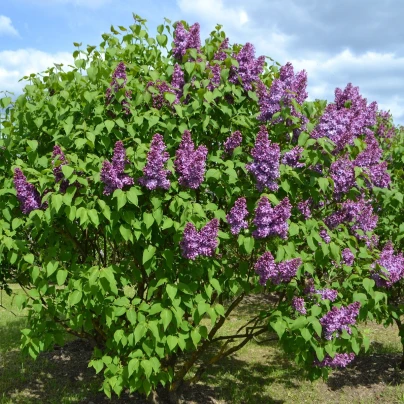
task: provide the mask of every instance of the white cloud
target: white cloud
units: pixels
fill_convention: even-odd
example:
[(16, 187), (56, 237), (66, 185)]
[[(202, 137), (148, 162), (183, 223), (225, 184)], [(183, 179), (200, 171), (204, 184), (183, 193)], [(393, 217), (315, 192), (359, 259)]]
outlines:
[(0, 37), (2, 34), (6, 35), (19, 36), (19, 34), (18, 32), (12, 24), (12, 22), (10, 18), (2, 15), (0, 15)]
[(65, 71), (69, 69), (66, 65), (73, 64), (73, 58), (71, 54), (66, 52), (60, 52), (52, 54), (34, 49), (20, 49), (13, 51), (0, 51), (0, 90), (7, 90), (15, 93), (16, 94), (21, 93), (22, 88), (28, 83), (24, 81), (18, 82), (23, 76), (29, 75), (32, 73), (38, 73), (43, 71), (50, 67), (54, 67), (53, 63), (63, 64)]
[(227, 23), (233, 25), (244, 25), (249, 21), (249, 17), (246, 11), (240, 7), (228, 7), (224, 5), (223, 0), (196, 0), (192, 1), (186, 0), (177, 0), (177, 3), (181, 11), (187, 14), (197, 15), (198, 17), (214, 24), (218, 23), (222, 24)]
[(404, 86), (401, 77), (404, 66), (404, 57), (400, 57), (392, 53), (381, 53), (369, 51), (356, 55), (348, 48), (339, 53), (332, 56), (320, 53), (312, 54), (309, 58), (290, 60), (297, 71), (304, 69), (308, 72), (308, 87), (309, 99), (326, 99), (333, 102), (334, 96), (334, 91), (336, 87), (344, 88), (350, 82), (355, 86), (359, 87), (361, 93), (369, 102), (377, 101), (380, 109), (392, 112), (395, 122), (402, 122), (404, 117), (404, 98), (396, 94), (404, 92)]

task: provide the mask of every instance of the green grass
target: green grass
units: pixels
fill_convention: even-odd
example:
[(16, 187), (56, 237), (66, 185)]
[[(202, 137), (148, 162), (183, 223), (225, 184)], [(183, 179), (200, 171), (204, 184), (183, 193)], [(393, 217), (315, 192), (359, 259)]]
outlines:
[[(235, 354), (212, 368), (197, 385), (191, 387), (185, 393), (183, 402), (203, 404), (213, 402), (222, 404), (280, 403), (404, 403), (404, 373), (395, 367), (401, 358), (401, 344), (395, 328), (384, 328), (376, 324), (368, 324), (361, 327), (367, 329), (371, 342), (371, 347), (367, 355), (362, 355), (347, 369), (334, 372), (328, 382), (318, 381), (312, 383), (303, 379), (301, 371), (288, 360), (277, 347), (275, 342), (258, 343), (253, 341)], [(17, 317), (0, 307), (0, 404), (23, 403), (46, 403), (53, 404), (103, 402), (103, 396), (97, 393), (100, 380), (91, 369), (87, 369), (80, 352), (67, 352), (65, 356), (57, 352), (41, 354), (36, 361), (22, 355), (19, 349), (20, 339), (20, 330), (26, 326), (25, 314), (14, 307), (12, 299), (3, 293), (3, 305), (14, 311)], [(257, 310), (257, 302), (250, 302), (240, 307), (232, 316), (222, 332), (227, 333), (234, 332), (243, 324), (250, 314), (251, 310)], [(110, 403), (142, 402), (127, 398), (125, 400), (113, 399)], [(14, 289), (14, 293), (23, 293), (18, 289)]]

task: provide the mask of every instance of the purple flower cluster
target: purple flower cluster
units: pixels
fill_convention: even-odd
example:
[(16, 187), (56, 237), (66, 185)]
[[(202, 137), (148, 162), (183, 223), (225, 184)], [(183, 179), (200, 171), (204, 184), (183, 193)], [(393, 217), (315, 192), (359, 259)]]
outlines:
[(404, 257), (402, 253), (394, 254), (393, 244), (390, 242), (388, 242), (383, 249), (378, 260), (375, 262), (383, 268), (379, 273), (374, 273), (372, 277), (375, 281), (378, 287), (384, 287), (389, 288), (395, 283), (399, 281), (404, 275)]
[(216, 52), (214, 56), (214, 60), (221, 61), (225, 60), (227, 58), (227, 54), (223, 51), (229, 48), (229, 38), (225, 38), (223, 42), (220, 45), (217, 52)]
[[(170, 93), (176, 95), (176, 99), (174, 100), (173, 104), (179, 104), (179, 90), (170, 87), (167, 82), (160, 80), (156, 80), (156, 82), (151, 81), (147, 83), (146, 87), (151, 94), (152, 98), (153, 107), (157, 109), (161, 109), (165, 105), (170, 105), (169, 101), (164, 97), (164, 93)], [(151, 91), (150, 87), (152, 87), (156, 91)], [(182, 93), (182, 88), (181, 91)]]
[(385, 111), (379, 111), (377, 115), (378, 124), (376, 133), (380, 138), (385, 139), (393, 138), (395, 135), (395, 128), (393, 124), (391, 123), (392, 119), (392, 117), (390, 113)]
[(305, 164), (303, 163), (299, 163), (299, 159), (301, 158), (301, 155), (304, 150), (303, 147), (297, 146), (291, 150), (287, 152), (285, 152), (282, 158), (281, 162), (286, 165), (290, 166), (294, 168), (301, 168), (305, 166)]
[(206, 68), (211, 71), (212, 76), (208, 85), (207, 88), (210, 91), (212, 91), (220, 85), (221, 77), (221, 67), (218, 63), (214, 65), (208, 64)]
[(345, 248), (342, 252), (342, 262), (343, 264), (348, 266), (352, 266), (355, 258), (354, 255), (349, 248)]
[(259, 258), (254, 266), (255, 271), (259, 276), (259, 281), (261, 285), (265, 285), (268, 280), (277, 285), (283, 282), (288, 283), (296, 275), (298, 268), (302, 265), (302, 260), (299, 258), (297, 258), (276, 264), (272, 255), (268, 250)]
[(176, 96), (175, 104), (179, 103), (181, 98), (183, 94), (183, 89), (185, 82), (184, 77), (184, 73), (179, 65), (176, 63), (174, 67), (173, 75), (172, 76), (171, 85), (175, 92)]
[(304, 315), (308, 313), (307, 312), (305, 306), (305, 302), (303, 298), (295, 297), (293, 297), (292, 302), (292, 308), (296, 311)]
[(233, 207), (230, 211), (226, 216), (227, 221), (231, 227), (231, 232), (234, 236), (240, 233), (241, 229), (246, 229), (248, 226), (248, 222), (244, 219), (248, 214), (247, 206), (246, 202), (246, 198), (243, 197), (238, 199)]
[(55, 178), (55, 182), (58, 183), (60, 182), (60, 192), (64, 194), (69, 184), (69, 183), (65, 178), (64, 180), (64, 175), (62, 171), (62, 166), (67, 164), (67, 161), (63, 152), (60, 146), (56, 145), (55, 145), (53, 149), (52, 158), (53, 173)]
[[(325, 219), (325, 222), (330, 229), (336, 228), (340, 223), (353, 223), (351, 227), (352, 231), (361, 230), (364, 232), (371, 231), (376, 227), (378, 219), (377, 215), (373, 214), (373, 209), (370, 201), (366, 201), (363, 199), (356, 201), (347, 201), (342, 204), (341, 209), (333, 213)], [(363, 237), (356, 233), (357, 238), (367, 238)]]
[[(106, 105), (109, 105), (112, 101), (113, 97), (113, 93), (117, 92), (125, 86), (127, 81), (125, 64), (121, 61), (117, 66), (112, 76), (112, 80), (109, 87), (106, 91)], [(121, 104), (126, 115), (130, 113), (128, 100), (130, 99), (132, 94), (131, 91), (125, 91), (125, 98)], [(124, 81), (120, 84), (118, 81), (118, 79)]]
[(349, 326), (355, 324), (357, 315), (359, 314), (360, 302), (355, 302), (347, 306), (343, 306), (340, 308), (334, 307), (325, 315), (320, 319), (320, 323), (323, 328), (325, 337), (327, 340), (331, 340), (334, 332), (336, 332), (336, 337), (339, 337), (340, 333), (345, 329), (351, 335), (351, 330)]
[(250, 43), (246, 43), (242, 48), (237, 55), (232, 55), (237, 61), (239, 65), (238, 67), (232, 65), (229, 76), (229, 81), (234, 84), (237, 84), (240, 80), (243, 86), (244, 90), (248, 91), (252, 89), (252, 83), (259, 81), (259, 76), (262, 72), (264, 67), (265, 61), (265, 57), (261, 56), (256, 59), (254, 46)]
[(235, 148), (241, 145), (242, 141), (242, 135), (240, 131), (235, 131), (228, 137), (224, 143), (224, 148), (226, 153), (231, 154)]
[(271, 204), (267, 197), (264, 196), (259, 199), (258, 205), (255, 211), (255, 215), (253, 222), (256, 227), (252, 234), (254, 238), (264, 238), (270, 236), (278, 236), (284, 239), (287, 239), (288, 229), (288, 225), (287, 221), (291, 215), (291, 209), (292, 207), (287, 197), (282, 200), (278, 205), (272, 208)]
[(125, 164), (130, 163), (126, 158), (126, 152), (124, 147), (122, 141), (117, 141), (115, 145), (113, 158), (111, 164), (108, 160), (103, 161), (100, 177), (101, 180), (105, 185), (103, 193), (106, 195), (109, 195), (117, 189), (121, 189), (125, 186), (134, 185), (134, 180), (130, 177), (124, 173)]
[(174, 163), (176, 170), (179, 175), (179, 185), (193, 189), (197, 189), (203, 181), (205, 170), (206, 159), (208, 151), (205, 146), (200, 146), (195, 150), (195, 146), (191, 138), (191, 133), (186, 129), (183, 134), (181, 142), (177, 151), (176, 152), (176, 159)]
[(350, 82), (344, 90), (337, 88), (335, 91), (335, 104), (328, 104), (319, 123), (312, 133), (312, 137), (316, 138), (329, 137), (336, 145), (335, 153), (341, 150), (347, 145), (352, 145), (355, 138), (363, 134), (369, 135), (373, 132), (368, 128), (374, 126), (376, 122), (377, 103), (374, 102), (367, 106), (367, 100), (360, 95), (358, 87), (353, 87)]
[(219, 226), (219, 219), (212, 219), (198, 232), (194, 225), (191, 223), (187, 223), (184, 230), (183, 237), (180, 244), (182, 255), (185, 258), (193, 260), (198, 256), (212, 256), (218, 245), (218, 239), (217, 241)]
[(334, 194), (339, 197), (346, 193), (356, 184), (355, 179), (355, 175), (354, 166), (352, 162), (348, 158), (344, 157), (332, 163), (330, 169), (330, 175), (334, 182)]
[(382, 151), (376, 138), (375, 138), (373, 134), (367, 136), (365, 140), (367, 144), (366, 149), (359, 154), (356, 158), (354, 162), (355, 165), (363, 168), (368, 175), (371, 183), (377, 187), (386, 188), (388, 187), (391, 181), (390, 175), (387, 172), (387, 162), (380, 162), (382, 155)]
[(157, 133), (153, 137), (147, 157), (147, 161), (146, 165), (143, 169), (144, 176), (138, 180), (140, 184), (147, 187), (149, 190), (153, 190), (157, 188), (169, 189), (170, 185), (170, 181), (166, 177), (172, 173), (170, 171), (164, 169), (164, 164), (169, 158), (169, 154), (165, 151), (166, 147), (164, 143), (162, 135)]
[(343, 353), (341, 354), (335, 354), (334, 358), (332, 358), (328, 355), (326, 355), (324, 359), (320, 362), (321, 361), (314, 361), (314, 365), (320, 367), (328, 367), (335, 368), (339, 367), (344, 368), (355, 359), (355, 354), (353, 353)]
[(320, 237), (323, 239), (326, 244), (329, 244), (331, 242), (331, 238), (328, 233), (326, 229), (322, 228), (319, 233)]
[[(290, 107), (292, 115), (297, 117), (303, 120), (303, 124), (307, 122), (307, 119), (304, 119), (303, 115), (297, 112), (293, 106), (292, 99), (294, 99), (298, 104), (302, 104), (308, 96), (306, 89), (307, 85), (307, 73), (303, 70), (295, 75), (292, 64), (288, 62), (288, 63), (280, 68), (280, 76), (278, 79), (274, 79), (269, 90), (266, 87), (263, 82), (258, 82), (258, 86), (257, 91), (259, 99), (260, 114), (257, 120), (264, 121), (268, 121), (272, 119), (273, 115), (281, 110), (281, 105)], [(281, 121), (280, 117), (276, 122)]]
[(326, 300), (327, 299), (333, 302), (335, 301), (338, 295), (338, 291), (333, 289), (329, 289), (325, 288), (326, 289), (316, 290), (315, 289), (315, 293), (320, 295), (322, 300)]
[(187, 50), (193, 48), (198, 50), (196, 51), (200, 51), (201, 44), (200, 37), (200, 27), (199, 23), (195, 23), (190, 27), (189, 31), (186, 30), (181, 22), (177, 22), (176, 27), (174, 33), (174, 41), (173, 56), (177, 59), (181, 60), (185, 54)]
[(28, 182), (21, 169), (17, 167), (14, 171), (14, 186), (17, 192), (17, 197), (20, 202), (20, 208), (23, 214), (29, 214), (32, 210), (44, 208), (44, 205), (41, 205), (41, 198), (39, 193), (34, 186), (34, 185)]
[(255, 161), (246, 165), (246, 169), (256, 177), (257, 182), (256, 186), (259, 191), (261, 191), (266, 187), (272, 191), (276, 191), (278, 188), (277, 180), (280, 176), (279, 168), (280, 152), (280, 148), (279, 144), (273, 143), (269, 140), (266, 127), (262, 125), (258, 134), (257, 135), (255, 145), (251, 153), (251, 154)]
[(299, 202), (297, 206), (300, 212), (301, 212), (305, 219), (307, 219), (311, 217), (311, 211), (310, 206), (312, 202), (312, 200), (310, 197), (309, 199)]

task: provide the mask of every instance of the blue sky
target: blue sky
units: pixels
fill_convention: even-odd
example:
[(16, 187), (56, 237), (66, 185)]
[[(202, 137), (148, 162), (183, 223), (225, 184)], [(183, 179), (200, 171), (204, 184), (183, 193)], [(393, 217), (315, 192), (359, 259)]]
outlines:
[(99, 45), (102, 32), (108, 32), (111, 24), (127, 26), (133, 23), (132, 11), (147, 19), (150, 32), (154, 32), (165, 16), (173, 21), (183, 19), (190, 23), (201, 22), (202, 41), (218, 22), (222, 24), (231, 41), (239, 43), (251, 42), (255, 45), (257, 56), (263, 54), (271, 57), (283, 64), (289, 61), (295, 66), (295, 70), (305, 69), (308, 74), (308, 90), (310, 99), (320, 98), (333, 101), (335, 87), (345, 87), (348, 82), (360, 87), (361, 93), (370, 101), (377, 101), (381, 110), (391, 110), (396, 123), (404, 124), (404, 44), (403, 40), (404, 26), (401, 21), (404, 10), (404, 3), (400, 0), (386, 0), (382, 2), (374, 0), (299, 0), (156, 0), (17, 0), (3, 1), (0, 10), (0, 90), (7, 90), (19, 93), (23, 84), (17, 81), (24, 75), (45, 70), (55, 62), (67, 64), (72, 62), (73, 42), (81, 42), (85, 45)]

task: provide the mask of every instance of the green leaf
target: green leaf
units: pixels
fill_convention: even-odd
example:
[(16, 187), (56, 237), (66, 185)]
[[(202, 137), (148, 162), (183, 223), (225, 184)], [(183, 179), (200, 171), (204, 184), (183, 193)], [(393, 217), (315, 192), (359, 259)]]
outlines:
[(31, 264), (35, 263), (34, 262), (34, 255), (32, 254), (25, 254), (27, 255), (23, 255), (25, 256), (23, 257), (25, 261)]
[(68, 300), (70, 306), (73, 306), (77, 304), (81, 301), (82, 297), (82, 292), (78, 290), (74, 290), (70, 295)]
[(201, 336), (197, 329), (195, 329), (191, 331), (191, 338), (193, 343), (195, 347), (197, 347), (199, 342), (200, 342), (201, 338)]
[(96, 226), (94, 227), (98, 227), (100, 222), (99, 223), (99, 219), (98, 212), (94, 209), (92, 209), (87, 211), (88, 217), (89, 217), (91, 222)]
[(52, 205), (57, 213), (59, 211), (61, 206), (62, 206), (63, 200), (63, 195), (59, 194), (53, 194), (52, 197)]
[(146, 225), (147, 229), (149, 229), (153, 224), (155, 220), (152, 214), (150, 213), (144, 212), (143, 215), (143, 220)]
[(58, 266), (58, 262), (56, 261), (50, 261), (47, 265), (47, 276), (49, 277), (56, 271)]
[(363, 285), (366, 291), (370, 294), (372, 294), (374, 286), (375, 286), (375, 281), (372, 279), (367, 278), (363, 279)]
[(154, 255), (156, 251), (156, 247), (149, 245), (143, 252), (143, 256), (142, 263), (144, 264), (150, 260)]
[(319, 185), (323, 192), (326, 192), (328, 188), (329, 184), (329, 182), (327, 178), (321, 178), (323, 177), (319, 178), (318, 177), (318, 181)]
[(173, 351), (176, 346), (177, 346), (178, 342), (178, 338), (176, 336), (170, 335), (167, 338), (167, 344), (171, 352), (172, 351)]
[(135, 358), (134, 358), (130, 360), (128, 364), (128, 377), (130, 378), (132, 374), (136, 372), (137, 374), (139, 367), (139, 359)]
[(299, 226), (295, 223), (291, 223), (289, 226), (289, 235), (292, 236), (293, 236), (299, 233)]
[(110, 120), (106, 120), (105, 122), (104, 120), (104, 124), (107, 129), (108, 133), (111, 133), (112, 129), (114, 128), (115, 124), (114, 122)]
[(166, 284), (166, 291), (171, 300), (174, 301), (175, 298), (177, 294), (177, 287), (173, 285), (168, 284), (167, 286)]
[(62, 168), (62, 171), (66, 179), (68, 179), (73, 175), (74, 171), (75, 170), (71, 167), (67, 165), (64, 165), (60, 168)]
[(153, 367), (150, 361), (148, 360), (142, 360), (141, 362), (141, 366), (144, 370), (145, 375), (147, 379), (149, 379), (153, 370)]
[(304, 328), (300, 330), (302, 337), (306, 340), (304, 341), (309, 341), (312, 337), (311, 333), (310, 332), (307, 328)]
[(135, 339), (135, 343), (137, 343), (143, 338), (147, 331), (147, 328), (146, 328), (144, 323), (138, 323), (138, 324), (135, 329), (134, 334)]
[(164, 98), (171, 104), (173, 104), (173, 101), (174, 103), (177, 97), (175, 94), (169, 92), (165, 92), (164, 94)]
[(171, 322), (172, 320), (173, 315), (170, 309), (165, 309), (161, 312), (160, 316), (162, 320), (163, 324), (164, 331), (165, 331)]
[(245, 237), (243, 243), (244, 248), (247, 254), (249, 254), (253, 251), (255, 243), (255, 239), (252, 237)]
[(138, 196), (137, 192), (135, 188), (131, 188), (127, 193), (127, 198), (129, 201), (130, 202), (136, 206), (138, 206)]
[(67, 270), (59, 269), (56, 275), (57, 283), (59, 286), (63, 285), (68, 275), (68, 271)]

